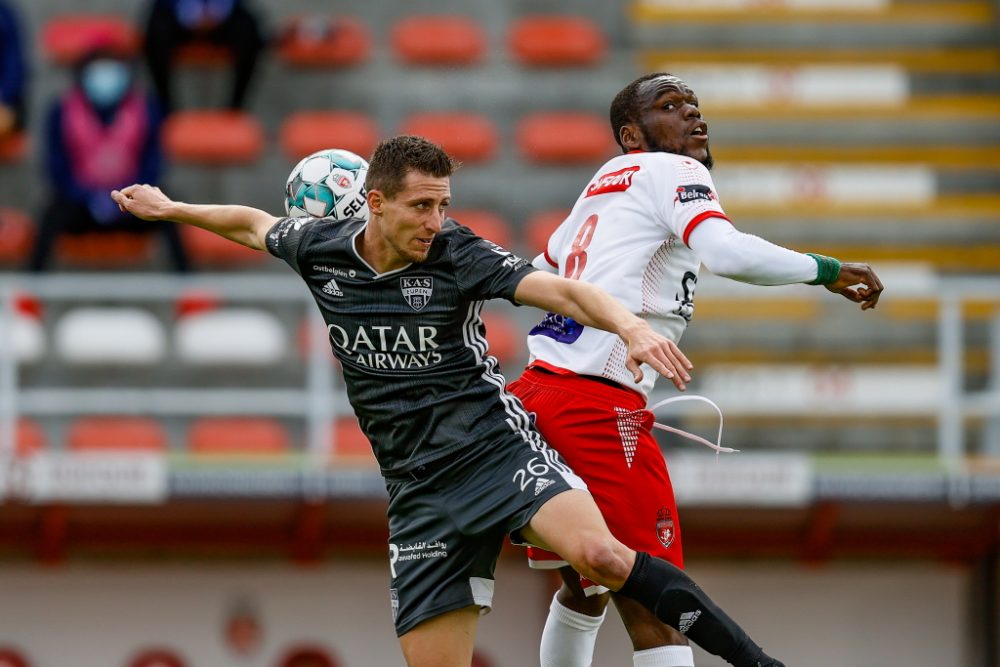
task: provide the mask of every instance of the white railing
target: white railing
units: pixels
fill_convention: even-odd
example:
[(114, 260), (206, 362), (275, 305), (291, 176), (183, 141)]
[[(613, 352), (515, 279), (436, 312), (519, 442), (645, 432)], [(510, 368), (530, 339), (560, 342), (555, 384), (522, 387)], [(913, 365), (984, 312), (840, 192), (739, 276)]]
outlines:
[[(10, 274), (0, 278), (0, 466), (14, 454), (16, 420), (22, 415), (47, 416), (94, 413), (175, 416), (210, 414), (260, 414), (303, 418), (308, 426), (308, 451), (317, 465), (327, 465), (332, 437), (330, 426), (334, 417), (351, 411), (330, 360), (326, 336), (310, 335), (301, 388), (194, 387), (178, 388), (35, 388), (21, 385), (12, 339), (14, 302), (19, 293), (32, 294), (44, 303), (92, 301), (138, 304), (172, 303), (187, 292), (210, 292), (225, 303), (299, 304), (317, 332), (325, 330), (310, 294), (298, 278), (284, 274), (233, 274), (200, 274), (189, 277), (141, 274), (56, 274), (43, 276)], [(887, 288), (883, 303), (893, 300), (937, 301), (937, 364), (920, 383), (902, 376), (895, 378), (900, 394), (867, 375), (864, 368), (853, 375), (858, 395), (810, 401), (785, 376), (787, 391), (772, 392), (779, 400), (763, 405), (759, 400), (763, 392), (747, 391), (748, 384), (738, 385), (727, 402), (727, 382), (708, 383), (704, 388), (730, 414), (777, 414), (849, 417), (862, 411), (889, 416), (927, 415), (936, 417), (938, 427), (937, 450), (943, 464), (957, 472), (965, 458), (966, 425), (970, 417), (1000, 423), (1000, 316), (992, 319), (991, 382), (986, 391), (966, 391), (964, 373), (965, 327), (963, 305), (970, 301), (995, 302), (1000, 313), (1000, 278), (941, 278), (923, 270), (902, 269), (882, 272)], [(698, 286), (698, 303), (737, 298), (741, 300), (786, 298), (792, 300), (839, 299), (821, 289), (796, 286), (777, 288), (753, 287), (705, 276)], [(759, 375), (774, 383), (782, 378), (763, 370)], [(986, 429), (988, 439), (1000, 437), (1000, 428)], [(1000, 443), (992, 442), (983, 450), (1000, 453)], [(913, 401), (899, 399), (906, 392), (915, 397)], [(714, 377), (727, 377), (722, 369)]]

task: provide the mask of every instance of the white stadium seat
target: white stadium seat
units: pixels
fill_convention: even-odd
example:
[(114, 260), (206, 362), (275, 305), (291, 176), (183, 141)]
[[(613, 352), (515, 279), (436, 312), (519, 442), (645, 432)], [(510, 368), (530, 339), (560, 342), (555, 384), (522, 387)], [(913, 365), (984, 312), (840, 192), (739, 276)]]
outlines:
[(57, 323), (54, 333), (55, 347), (60, 357), (69, 364), (149, 365), (161, 362), (165, 358), (166, 336), (162, 323), (149, 312), (138, 308), (116, 307), (82, 307), (66, 313)]
[(289, 345), (288, 334), (278, 319), (268, 312), (251, 308), (225, 308), (189, 315), (181, 318), (176, 325), (175, 337), (177, 353), (182, 362), (198, 365), (246, 365), (257, 366), (275, 364), (284, 359)]
[(31, 363), (38, 362), (44, 354), (45, 348), (45, 334), (43, 325), (37, 318), (18, 313), (12, 318), (12, 330), (14, 355), (16, 360), (21, 363)]

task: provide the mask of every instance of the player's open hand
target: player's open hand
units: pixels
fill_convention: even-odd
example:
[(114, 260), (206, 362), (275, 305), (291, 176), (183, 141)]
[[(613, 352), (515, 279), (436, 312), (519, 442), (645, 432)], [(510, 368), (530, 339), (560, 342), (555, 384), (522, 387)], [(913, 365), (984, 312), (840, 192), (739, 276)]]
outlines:
[(827, 289), (861, 305), (862, 310), (867, 310), (875, 307), (884, 288), (878, 277), (868, 264), (862, 263), (843, 263), (837, 280), (831, 284), (825, 285)]
[(679, 390), (684, 391), (691, 379), (689, 371), (693, 369), (693, 365), (674, 342), (653, 331), (646, 323), (642, 321), (641, 325), (628, 332), (627, 336), (623, 336), (628, 346), (628, 354), (625, 365), (632, 373), (636, 383), (642, 382), (643, 375), (640, 365), (645, 362), (663, 376), (671, 380)]
[(168, 206), (173, 203), (158, 187), (145, 184), (134, 184), (120, 190), (114, 190), (110, 193), (112, 199), (122, 211), (127, 212), (143, 220), (161, 220), (166, 218)]

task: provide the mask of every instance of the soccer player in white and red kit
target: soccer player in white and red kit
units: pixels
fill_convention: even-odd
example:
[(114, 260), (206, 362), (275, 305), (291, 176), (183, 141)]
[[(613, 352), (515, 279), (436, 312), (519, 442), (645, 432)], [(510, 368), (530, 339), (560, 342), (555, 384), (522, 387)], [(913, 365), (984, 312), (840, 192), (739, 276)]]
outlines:
[[(798, 253), (737, 230), (725, 213), (708, 170), (712, 167), (707, 123), (701, 117), (697, 97), (684, 80), (659, 72), (637, 79), (616, 96), (609, 110), (612, 128), (623, 154), (604, 163), (584, 189), (567, 218), (553, 234), (534, 266), (571, 278), (598, 284), (666, 337), (678, 342), (693, 314), (695, 289), (701, 264), (714, 273), (744, 282), (762, 285), (801, 283), (823, 285), (868, 309), (876, 305), (883, 286), (867, 264), (848, 264), (826, 256)], [(522, 376), (509, 387), (536, 416), (536, 426), (585, 481), (615, 536), (632, 548), (643, 550), (683, 567), (681, 530), (667, 467), (651, 430), (654, 415), (644, 408), (656, 374), (647, 372), (638, 385), (624, 366), (625, 348), (615, 336), (550, 312), (529, 334), (530, 363)], [(553, 599), (540, 650), (541, 667), (588, 667), (609, 595), (564, 567), (563, 585)], [(659, 622), (650, 612), (622, 596), (613, 596), (634, 645), (634, 667), (692, 667), (694, 657), (683, 634), (698, 618), (682, 619), (679, 632)], [(532, 548), (528, 556), (534, 567), (563, 567), (558, 555)]]

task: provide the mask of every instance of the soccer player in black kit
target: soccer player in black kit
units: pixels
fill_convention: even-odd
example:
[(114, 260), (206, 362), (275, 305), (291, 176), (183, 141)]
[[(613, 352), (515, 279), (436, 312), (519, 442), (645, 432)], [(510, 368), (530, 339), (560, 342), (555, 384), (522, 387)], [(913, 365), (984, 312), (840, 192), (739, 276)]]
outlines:
[(343, 366), (349, 399), (374, 450), (389, 494), (390, 601), (404, 657), (410, 667), (466, 667), (471, 663), (477, 618), (492, 605), (493, 574), (504, 536), (559, 552), (581, 575), (644, 604), (664, 622), (676, 628), (682, 615), (696, 618), (687, 631), (688, 638), (737, 667), (784, 667), (764, 653), (685, 573), (669, 563), (629, 549), (612, 536), (585, 485), (543, 441), (520, 402), (507, 392), (495, 358), (489, 356), (480, 311), (484, 300), (501, 298), (555, 312), (619, 335), (628, 347), (626, 365), (638, 379), (645, 372), (659, 372), (681, 386), (691, 365), (678, 348), (597, 287), (534, 270), (529, 263), (445, 217), (454, 163), (441, 148), (419, 137), (399, 136), (383, 141), (372, 156), (366, 182), (370, 221), (278, 217), (244, 206), (193, 205), (170, 200), (158, 188), (135, 184), (111, 194), (120, 207), (140, 218), (192, 224), (284, 259), (307, 283), (326, 321), (333, 350)]

